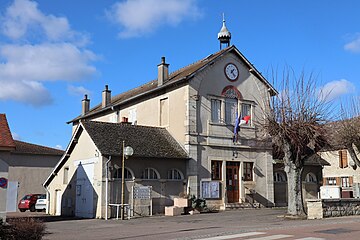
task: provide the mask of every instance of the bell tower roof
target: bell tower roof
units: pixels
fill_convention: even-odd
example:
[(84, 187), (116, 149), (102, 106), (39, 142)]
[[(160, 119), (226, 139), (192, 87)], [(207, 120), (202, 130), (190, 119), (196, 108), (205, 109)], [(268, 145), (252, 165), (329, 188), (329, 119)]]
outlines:
[(222, 48), (222, 44), (226, 44), (227, 47), (230, 46), (231, 33), (230, 32), (227, 28), (225, 22), (225, 18), (223, 13), (223, 22), (222, 27), (219, 33), (218, 34), (218, 39), (220, 42), (220, 49)]

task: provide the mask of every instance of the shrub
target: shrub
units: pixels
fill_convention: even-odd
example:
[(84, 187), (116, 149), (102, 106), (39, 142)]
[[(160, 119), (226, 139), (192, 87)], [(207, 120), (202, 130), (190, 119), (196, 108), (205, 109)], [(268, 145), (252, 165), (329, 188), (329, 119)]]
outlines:
[(3, 227), (2, 226), (3, 231), (0, 230), (0, 234), (4, 234), (2, 235), (4, 236), (0, 235), (0, 239), (3, 240), (18, 240), (22, 239), (33, 240), (41, 240), (45, 233), (46, 228), (44, 223), (38, 220), (31, 218), (20, 218), (16, 219), (10, 220), (8, 226), (1, 224)]
[(190, 199), (191, 201), (192, 208), (197, 210), (202, 211), (207, 210), (206, 200), (201, 198), (196, 198), (195, 195), (192, 195)]

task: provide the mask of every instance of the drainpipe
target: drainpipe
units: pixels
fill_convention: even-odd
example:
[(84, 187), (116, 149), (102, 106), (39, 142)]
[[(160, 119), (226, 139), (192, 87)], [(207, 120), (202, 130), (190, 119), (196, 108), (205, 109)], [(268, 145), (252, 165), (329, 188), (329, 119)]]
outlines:
[(109, 156), (109, 158), (106, 162), (106, 182), (105, 195), (106, 209), (105, 216), (105, 220), (108, 220), (108, 166), (111, 160), (111, 156)]

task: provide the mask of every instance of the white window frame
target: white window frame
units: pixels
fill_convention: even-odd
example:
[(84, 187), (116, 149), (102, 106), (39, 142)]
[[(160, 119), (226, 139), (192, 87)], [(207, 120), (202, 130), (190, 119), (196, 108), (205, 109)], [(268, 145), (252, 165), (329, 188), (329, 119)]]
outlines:
[(225, 98), (225, 123), (228, 124), (235, 124), (237, 112), (238, 112), (238, 99), (234, 98)]
[[(178, 181), (179, 180), (183, 180), (184, 178), (184, 177), (183, 173), (179, 170), (175, 168), (171, 168), (173, 169), (169, 169), (167, 173), (167, 179), (170, 180)], [(174, 178), (175, 174), (176, 175), (180, 176), (180, 178)]]
[(326, 180), (327, 185), (329, 185), (333, 186), (337, 185), (337, 181), (336, 177), (327, 177)]
[(350, 179), (347, 175), (346, 177), (341, 177), (341, 187), (350, 187)]
[(128, 117), (128, 121), (131, 122), (132, 125), (136, 125), (137, 123), (137, 108), (132, 108), (130, 109), (129, 110)]
[[(120, 174), (121, 176), (122, 170), (121, 166), (120, 168), (115, 168), (115, 169), (112, 174), (113, 179), (120, 179), (122, 178), (118, 177)], [(133, 170), (132, 172), (131, 169), (127, 168), (126, 166), (124, 169), (125, 176), (129, 176), (128, 175), (127, 173), (126, 175), (126, 170), (129, 174), (130, 172), (131, 178), (127, 177), (124, 179), (127, 180), (133, 180), (134, 178)], [(117, 177), (115, 177), (115, 174), (117, 173)]]
[[(234, 125), (235, 123), (235, 118), (237, 109), (241, 109), (240, 113), (242, 118), (243, 116), (244, 118), (243, 106), (246, 106), (245, 105), (250, 107), (249, 111), (250, 119), (248, 123), (248, 124), (241, 125), (241, 127), (253, 127), (253, 123), (255, 108), (254, 102), (252, 101), (247, 100), (243, 100), (235, 98), (222, 97), (214, 96), (210, 95), (210, 122), (213, 124), (219, 124)], [(232, 99), (236, 100), (237, 102), (236, 110), (233, 114), (235, 116), (230, 116), (232, 115), (231, 113), (227, 113), (228, 105), (227, 106), (227, 101), (229, 102), (233, 101)], [(218, 113), (215, 114), (214, 110), (214, 106), (216, 106), (212, 103), (219, 101), (220, 111), (217, 108)], [(215, 115), (218, 115), (217, 118), (215, 118)]]
[[(141, 179), (146, 180), (158, 180), (160, 179), (160, 175), (158, 171), (156, 169), (152, 168), (146, 168), (142, 171), (141, 178)], [(150, 178), (151, 174), (151, 173), (155, 173), (157, 178)], [(146, 175), (146, 179), (145, 177)]]
[[(211, 101), (211, 122), (214, 123), (221, 123), (222, 115), (222, 100), (216, 98), (212, 98)], [(216, 103), (218, 104), (215, 104)]]

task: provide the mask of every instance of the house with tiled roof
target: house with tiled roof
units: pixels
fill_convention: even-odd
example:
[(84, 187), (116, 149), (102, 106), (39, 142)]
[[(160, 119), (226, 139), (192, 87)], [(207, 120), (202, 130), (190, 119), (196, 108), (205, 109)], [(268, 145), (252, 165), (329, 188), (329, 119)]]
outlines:
[(64, 151), (39, 145), (29, 143), (13, 139), (6, 116), (5, 114), (0, 114), (0, 211), (4, 216), (6, 212), (12, 212), (17, 211), (17, 204), (22, 197), (27, 194), (38, 193), (45, 193), (45, 189), (43, 188), (42, 184), (50, 173), (59, 160)]
[[(228, 206), (249, 202), (271, 207), (274, 202), (273, 181), (272, 144), (260, 128), (271, 97), (277, 94), (276, 90), (235, 46), (230, 44), (230, 35), (224, 23), (219, 36), (220, 46), (227, 45), (223, 49), (189, 65), (171, 73), (164, 56), (157, 67), (157, 78), (129, 91), (112, 96), (108, 85), (102, 92), (102, 102), (94, 107), (90, 107), (90, 100), (86, 95), (82, 102), (81, 114), (68, 122), (73, 125), (73, 136), (63, 157), (44, 184), (50, 194), (50, 214), (71, 214), (81, 217), (107, 218), (116, 212), (118, 204), (128, 204), (135, 215), (136, 209), (134, 202), (139, 196), (134, 188), (151, 187), (152, 213), (164, 213), (165, 206), (171, 206), (174, 202), (174, 198), (180, 196), (193, 196), (206, 199), (207, 205), (219, 209), (224, 209)], [(123, 162), (123, 143), (133, 148), (133, 155)], [(124, 174), (124, 190), (120, 183)], [(121, 201), (124, 193), (126, 202)]]

